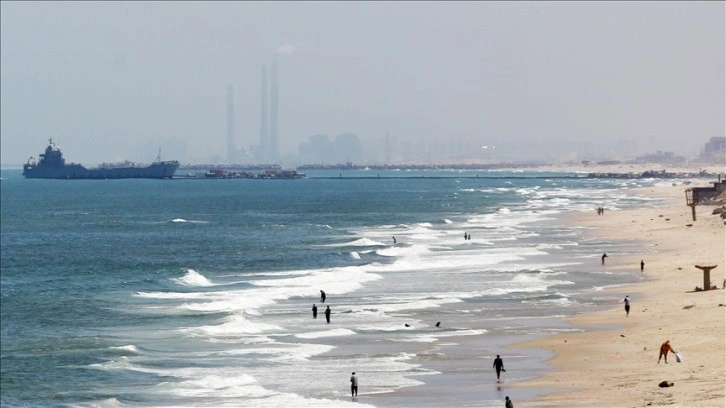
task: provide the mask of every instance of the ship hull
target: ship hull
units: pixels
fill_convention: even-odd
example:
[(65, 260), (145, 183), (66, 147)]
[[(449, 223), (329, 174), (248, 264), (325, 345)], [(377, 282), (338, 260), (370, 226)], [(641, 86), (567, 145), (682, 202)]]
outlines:
[(134, 167), (100, 168), (88, 169), (81, 165), (77, 164), (58, 166), (53, 166), (33, 165), (27, 164), (24, 166), (23, 175), (27, 178), (50, 179), (123, 179), (132, 178), (155, 179), (172, 179), (179, 165), (178, 161), (171, 161), (169, 162), (160, 162), (154, 163), (146, 167)]

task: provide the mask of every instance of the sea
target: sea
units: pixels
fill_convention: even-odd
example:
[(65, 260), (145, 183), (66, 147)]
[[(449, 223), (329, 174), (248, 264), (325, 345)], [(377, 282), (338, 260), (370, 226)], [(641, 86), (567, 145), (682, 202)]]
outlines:
[[(473, 170), (327, 170), (309, 171), (306, 179), (43, 180), (23, 178), (19, 169), (3, 169), (0, 175), (1, 203), (0, 406), (9, 407), (354, 407), (461, 406), (502, 407), (505, 393), (521, 399), (527, 391), (503, 388), (548, 371), (546, 351), (511, 349), (512, 344), (547, 334), (582, 330), (565, 323), (564, 317), (585, 311), (622, 304), (622, 297), (602, 290), (642, 280), (638, 266), (620, 272), (600, 263), (603, 252), (612, 257), (642, 251), (638, 243), (601, 240), (569, 221), (576, 212), (612, 211), (657, 205), (660, 198), (637, 195), (634, 189), (683, 180), (631, 179), (590, 179), (579, 173)], [(506, 365), (502, 383), (497, 385), (491, 362), (500, 353)], [(354, 371), (359, 379), (359, 397), (351, 398), (349, 378)], [(451, 395), (456, 388), (470, 390), (458, 396)], [(330, 323), (325, 322), (325, 308), (330, 307)]]

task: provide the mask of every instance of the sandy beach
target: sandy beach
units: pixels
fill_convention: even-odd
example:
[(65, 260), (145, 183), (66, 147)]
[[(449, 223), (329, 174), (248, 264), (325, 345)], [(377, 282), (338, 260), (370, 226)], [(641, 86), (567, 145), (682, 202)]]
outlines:
[[(697, 206), (697, 221), (692, 220), (691, 209), (685, 205), (685, 185), (644, 189), (636, 193), (665, 199), (664, 204), (655, 208), (620, 211), (607, 211), (601, 217), (595, 212), (575, 215), (571, 222), (578, 226), (590, 228), (593, 235), (612, 241), (623, 240), (643, 242), (642, 253), (623, 255), (611, 252), (606, 260), (607, 268), (639, 272), (641, 259), (645, 262), (643, 283), (607, 289), (609, 294), (618, 294), (620, 301), (608, 310), (580, 314), (568, 319), (575, 327), (583, 328), (583, 332), (559, 334), (516, 345), (511, 348), (536, 348), (555, 352), (555, 357), (549, 362), (554, 369), (540, 377), (515, 384), (509, 393), (517, 407), (578, 407), (587, 406), (610, 407), (723, 407), (726, 403), (726, 308), (726, 292), (723, 288), (726, 274), (726, 245), (724, 220), (712, 214), (713, 206)], [(696, 286), (703, 286), (703, 273), (694, 265), (719, 265), (711, 273), (711, 281), (719, 290), (693, 291)], [(683, 357), (683, 362), (677, 363), (674, 354), (668, 355), (668, 363), (658, 362), (660, 344), (667, 340)], [(517, 392), (537, 388), (550, 389), (554, 387), (562, 390), (529, 400), (517, 397)], [(626, 316), (622, 299), (627, 295), (631, 299), (630, 315)], [(664, 380), (675, 384), (665, 389), (658, 386)], [(601, 267), (599, 257), (594, 260), (593, 268)]]

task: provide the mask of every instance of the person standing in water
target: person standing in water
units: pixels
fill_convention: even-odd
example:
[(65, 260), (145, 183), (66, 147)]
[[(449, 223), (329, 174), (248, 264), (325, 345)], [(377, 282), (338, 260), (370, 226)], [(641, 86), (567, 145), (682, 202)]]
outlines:
[(328, 324), (330, 323), (330, 319), (331, 311), (329, 306), (328, 305), (325, 311), (326, 320)]
[(641, 260), (640, 265), (641, 274), (644, 270), (644, 265), (645, 265), (643, 260)]
[(313, 318), (316, 319), (317, 317), (317, 311), (318, 313), (317, 307), (314, 303), (312, 308)]
[(392, 238), (393, 239), (393, 243), (396, 244), (397, 242), (396, 238), (395, 237), (394, 235)]
[(354, 371), (350, 379), (351, 385), (351, 395), (352, 397), (356, 397), (358, 392), (358, 380)]
[(604, 253), (601, 258), (602, 265), (604, 265), (605, 261), (605, 258), (608, 257), (607, 253)]
[(626, 317), (629, 316), (630, 306), (629, 296), (627, 294), (626, 297), (624, 299), (626, 315)]
[(506, 371), (503, 366), (503, 361), (499, 355), (498, 354), (493, 363), (493, 367), (496, 371), (497, 377), (497, 381), (499, 384), (500, 380), (500, 374), (502, 371)]
[(326, 295), (324, 291), (322, 290), (320, 290), (321, 298), (321, 303), (324, 303), (326, 299)]

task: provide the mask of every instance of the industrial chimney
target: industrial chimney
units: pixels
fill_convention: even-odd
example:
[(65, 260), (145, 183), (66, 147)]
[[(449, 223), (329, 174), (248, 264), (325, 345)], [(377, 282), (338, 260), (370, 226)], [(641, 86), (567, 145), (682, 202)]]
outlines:
[(233, 163), (235, 159), (236, 151), (234, 143), (234, 96), (233, 85), (229, 84), (227, 87), (227, 163)]
[(278, 161), (278, 96), (278, 72), (277, 57), (275, 57), (271, 65), (270, 74), (271, 78), (270, 97), (270, 128), (268, 142), (268, 159), (270, 163), (274, 163)]

